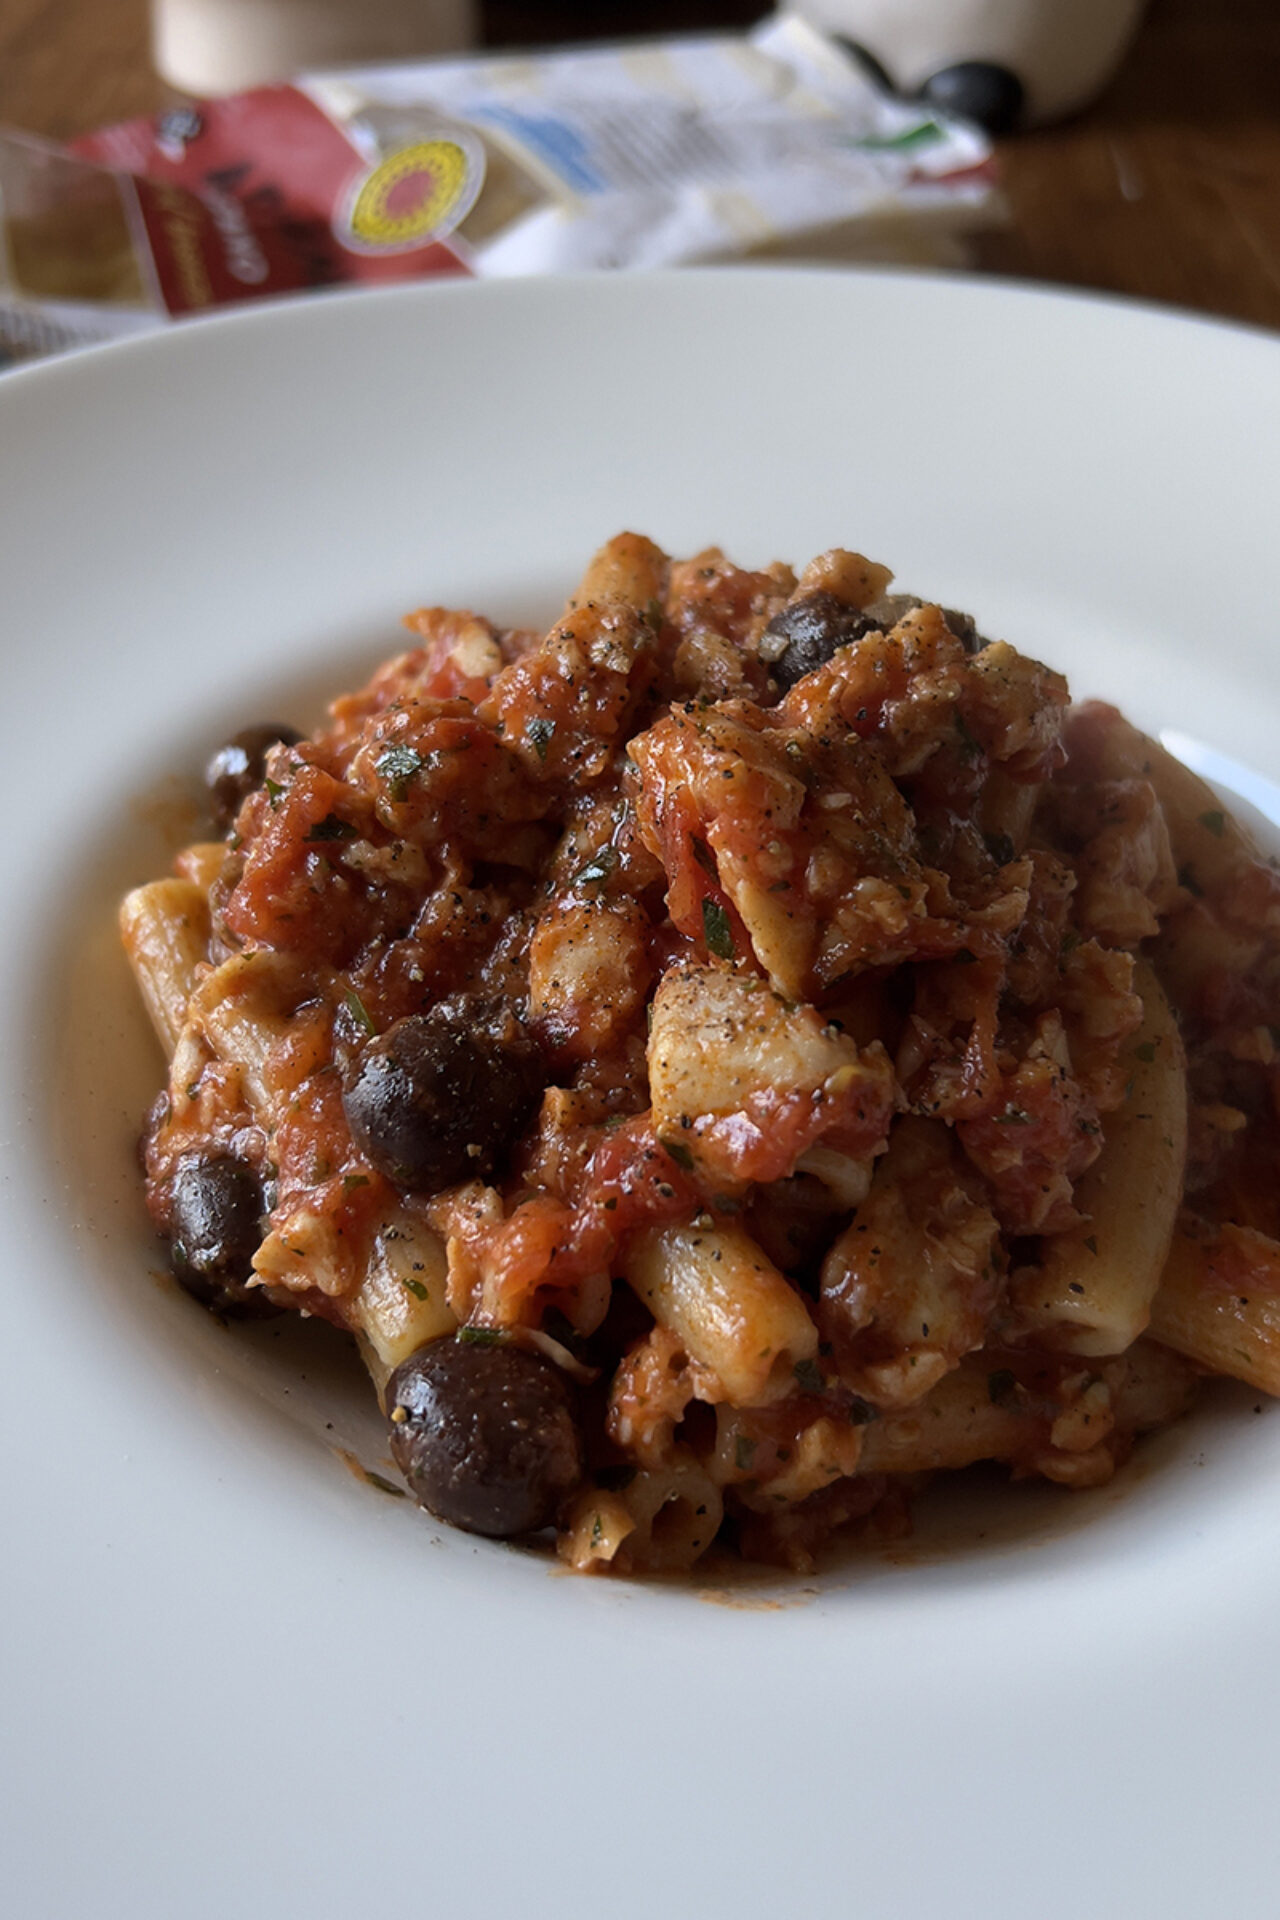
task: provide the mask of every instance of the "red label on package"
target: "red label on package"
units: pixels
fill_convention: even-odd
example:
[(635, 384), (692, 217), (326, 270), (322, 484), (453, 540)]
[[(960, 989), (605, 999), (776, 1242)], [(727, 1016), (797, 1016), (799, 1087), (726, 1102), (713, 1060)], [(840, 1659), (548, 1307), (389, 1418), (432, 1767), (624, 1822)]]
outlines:
[(226, 302), (348, 282), (378, 282), (467, 272), (466, 265), (441, 237), (469, 210), (483, 175), (483, 152), (460, 130), (369, 160), (311, 99), (294, 87), (277, 85), (127, 123), (77, 140), (74, 150), (85, 158), (131, 176), (163, 303), (172, 314), (187, 313)]

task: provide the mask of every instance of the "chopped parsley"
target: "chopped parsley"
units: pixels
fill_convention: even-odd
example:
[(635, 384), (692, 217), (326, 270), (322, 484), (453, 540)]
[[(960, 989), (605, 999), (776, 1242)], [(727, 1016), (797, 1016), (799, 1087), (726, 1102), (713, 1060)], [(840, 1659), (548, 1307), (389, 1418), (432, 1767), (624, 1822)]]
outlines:
[(348, 990), (344, 996), (345, 1004), (357, 1022), (369, 1036), (375, 1035), (377, 1031), (375, 1024), (359, 996), (352, 990)]
[(824, 1382), (822, 1374), (815, 1359), (806, 1358), (796, 1362), (793, 1369), (794, 1375), (802, 1391), (813, 1393), (821, 1393), (824, 1389)]
[(500, 1330), (489, 1328), (468, 1326), (464, 1325), (457, 1329), (456, 1338), (459, 1342), (484, 1346), (492, 1346), (502, 1343), (504, 1336)]
[(672, 1160), (685, 1172), (692, 1172), (694, 1164), (693, 1156), (688, 1147), (681, 1141), (660, 1137), (660, 1144)]
[(617, 869), (619, 856), (615, 848), (610, 845), (601, 849), (588, 860), (574, 875), (573, 885), (582, 886), (603, 883)]
[(358, 831), (353, 825), (331, 812), (314, 825), (306, 837), (307, 843), (351, 840), (358, 837)]
[(401, 1284), (407, 1291), (420, 1301), (426, 1301), (428, 1297), (428, 1291), (420, 1282), (408, 1276), (401, 1276)]
[(374, 1470), (368, 1469), (362, 1469), (363, 1478), (372, 1486), (382, 1493), (398, 1498), (406, 1498), (405, 1489), (396, 1485)]
[(970, 729), (962, 714), (957, 708), (954, 712), (954, 722), (964, 756), (972, 760), (981, 756), (982, 748)]
[(1016, 1390), (1017, 1382), (1014, 1374), (1009, 1368), (1001, 1368), (992, 1371), (988, 1376), (987, 1381), (989, 1399), (992, 1405), (1005, 1405)]
[(534, 717), (527, 721), (525, 728), (526, 737), (536, 752), (540, 761), (546, 760), (548, 746), (556, 730), (556, 721), (543, 717)]
[(725, 909), (720, 903), (709, 897), (704, 897), (702, 904), (702, 915), (705, 940), (709, 952), (722, 959), (731, 960), (737, 957), (729, 918)]
[(699, 865), (713, 878), (718, 877), (718, 870), (715, 858), (707, 842), (698, 835), (690, 835), (690, 843), (693, 854)]
[(1198, 816), (1198, 822), (1216, 837), (1221, 838), (1225, 830), (1225, 815), (1221, 810), (1214, 809), (1206, 811)]
[(377, 773), (386, 781), (390, 799), (397, 803), (403, 801), (410, 781), (421, 771), (426, 763), (421, 755), (412, 747), (401, 744), (387, 749), (375, 763)]
[(751, 1467), (758, 1443), (755, 1439), (744, 1435), (739, 1435), (735, 1442), (735, 1464), (737, 1469), (741, 1471), (748, 1471)]

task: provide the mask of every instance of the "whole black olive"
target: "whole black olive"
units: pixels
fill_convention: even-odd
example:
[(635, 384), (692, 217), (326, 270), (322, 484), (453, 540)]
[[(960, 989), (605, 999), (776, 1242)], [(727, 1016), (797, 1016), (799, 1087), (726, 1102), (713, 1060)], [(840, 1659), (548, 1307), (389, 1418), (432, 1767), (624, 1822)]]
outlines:
[(209, 1309), (228, 1317), (261, 1317), (276, 1310), (260, 1289), (247, 1285), (253, 1273), (251, 1261), (262, 1239), (263, 1195), (256, 1174), (244, 1161), (226, 1154), (187, 1162), (175, 1174), (170, 1195), (170, 1254), (173, 1271), (184, 1289)]
[(297, 730), (283, 723), (265, 723), (241, 730), (215, 752), (208, 764), (205, 775), (213, 821), (220, 832), (226, 832), (233, 823), (244, 800), (264, 783), (266, 754), (276, 744), (294, 745), (303, 737)]
[(541, 1077), (531, 1050), (504, 1042), (480, 1027), (465, 1025), (443, 1008), (401, 1019), (362, 1049), (343, 1095), (344, 1110), (354, 1140), (374, 1166), (402, 1189), (426, 1195), (466, 1179), (489, 1177), (529, 1121), (541, 1096)]
[(394, 1372), (387, 1389), (392, 1453), (419, 1503), (448, 1524), (497, 1539), (530, 1532), (548, 1525), (584, 1476), (583, 1446), (575, 1391), (565, 1375), (540, 1355), (508, 1343), (486, 1344), (450, 1337), (433, 1342), (410, 1357)]
[(787, 643), (772, 665), (772, 674), (786, 691), (804, 677), (829, 661), (839, 649), (853, 642), (882, 624), (872, 616), (856, 610), (826, 591), (816, 592), (790, 604), (771, 620), (765, 630), (766, 637), (783, 637)]
[(1006, 134), (1015, 128), (1021, 115), (1024, 99), (1024, 88), (1017, 76), (1005, 67), (989, 62), (967, 61), (949, 66), (931, 75), (920, 88), (920, 97), (939, 110), (975, 121), (991, 134)]

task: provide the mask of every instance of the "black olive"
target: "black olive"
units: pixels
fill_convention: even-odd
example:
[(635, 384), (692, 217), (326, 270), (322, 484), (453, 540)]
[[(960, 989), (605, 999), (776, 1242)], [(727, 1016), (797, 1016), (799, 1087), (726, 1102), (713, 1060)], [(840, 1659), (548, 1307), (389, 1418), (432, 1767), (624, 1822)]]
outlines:
[(920, 97), (939, 110), (975, 121), (990, 134), (1006, 134), (1016, 127), (1023, 108), (1024, 88), (1017, 76), (1004, 66), (980, 61), (968, 61), (952, 65), (933, 74), (920, 87)]
[(942, 608), (943, 617), (952, 635), (961, 642), (966, 654), (973, 655), (985, 648), (990, 642), (979, 632), (974, 616), (949, 608)]
[(260, 1289), (247, 1285), (253, 1273), (251, 1262), (262, 1238), (263, 1194), (256, 1174), (244, 1161), (226, 1154), (184, 1163), (174, 1177), (170, 1197), (171, 1265), (184, 1289), (209, 1309), (228, 1317), (257, 1317), (277, 1311)]
[(462, 1023), (442, 1006), (428, 1014), (406, 1016), (363, 1048), (342, 1098), (352, 1137), (374, 1166), (402, 1189), (426, 1195), (466, 1179), (490, 1177), (531, 1118), (541, 1097), (542, 1079), (531, 1049), (502, 1040), (482, 1028)]
[[(986, 647), (990, 642), (979, 632), (973, 616), (944, 606), (941, 610), (945, 623), (952, 634), (962, 645), (966, 653), (972, 655)], [(918, 596), (906, 594), (884, 595), (875, 603), (877, 623), (887, 630), (910, 612), (926, 604)]]
[(297, 730), (283, 723), (265, 723), (242, 730), (217, 750), (208, 763), (205, 775), (213, 820), (219, 831), (226, 832), (233, 823), (244, 800), (264, 783), (266, 754), (276, 744), (294, 745), (303, 737)]
[(549, 1524), (584, 1476), (583, 1445), (575, 1390), (564, 1374), (542, 1356), (508, 1343), (484, 1344), (446, 1336), (417, 1351), (394, 1372), (387, 1389), (392, 1454), (420, 1504), (446, 1523), (495, 1538), (532, 1532)]
[(823, 590), (789, 604), (767, 624), (766, 636), (786, 638), (786, 645), (771, 666), (774, 677), (786, 690), (831, 659), (838, 650), (878, 628), (881, 623), (871, 615), (858, 611)]

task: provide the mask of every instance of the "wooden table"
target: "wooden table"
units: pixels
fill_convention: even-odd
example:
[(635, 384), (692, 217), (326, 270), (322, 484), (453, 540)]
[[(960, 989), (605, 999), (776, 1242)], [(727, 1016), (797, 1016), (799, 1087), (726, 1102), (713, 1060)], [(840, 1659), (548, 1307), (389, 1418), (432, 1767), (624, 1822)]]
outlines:
[[(995, 271), (1135, 295), (1280, 328), (1280, 9), (1273, 0), (1155, 0), (1121, 75), (1101, 103), (1062, 126), (999, 143), (1013, 225), (980, 243), (981, 264)], [(149, 65), (146, 0), (0, 0), (0, 120), (56, 138), (156, 108), (171, 97)], [(493, 45), (595, 36), (604, 11), (589, 0), (488, 0), (483, 37)], [(616, 34), (750, 22), (762, 8), (739, 0), (624, 0), (608, 9), (607, 30)]]

